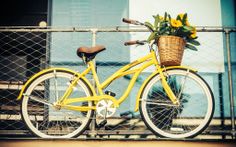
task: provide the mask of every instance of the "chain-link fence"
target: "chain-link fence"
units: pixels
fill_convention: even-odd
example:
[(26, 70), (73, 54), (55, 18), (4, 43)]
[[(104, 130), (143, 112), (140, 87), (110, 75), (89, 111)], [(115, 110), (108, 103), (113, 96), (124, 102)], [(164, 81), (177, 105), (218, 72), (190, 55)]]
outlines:
[[(148, 52), (148, 46), (123, 47), (123, 43), (128, 40), (133, 39), (145, 39), (147, 36), (146, 29), (142, 28), (123, 28), (125, 27), (89, 29), (91, 28), (34, 28), (30, 27), (22, 28), (15, 28), (9, 27), (7, 28), (0, 28), (0, 136), (32, 136), (23, 122), (21, 118), (20, 107), (21, 102), (16, 99), (24, 83), (34, 74), (48, 67), (66, 67), (77, 71), (81, 71), (86, 68), (81, 59), (76, 56), (76, 49), (80, 46), (91, 46), (97, 44), (102, 44), (106, 46), (107, 50), (98, 55), (95, 60), (97, 68), (98, 75), (101, 81), (103, 81), (119, 68), (140, 56)], [(199, 72), (209, 84), (214, 92), (216, 109), (213, 119), (209, 127), (202, 134), (197, 137), (203, 139), (207, 138), (216, 139), (234, 138), (235, 132), (235, 106), (234, 102), (233, 87), (235, 83), (235, 43), (235, 28), (198, 27), (201, 46), (197, 52), (187, 50), (184, 57), (184, 64), (197, 68)], [(147, 130), (140, 118), (139, 113), (134, 113), (135, 98), (142, 82), (149, 73), (145, 72), (138, 79), (134, 88), (126, 101), (117, 112), (115, 116), (108, 120), (108, 124), (99, 127), (95, 124), (102, 120), (98, 119), (93, 121), (89, 130), (85, 132), (86, 137), (93, 137), (118, 138), (150, 138), (155, 137), (151, 132)], [(113, 89), (118, 98), (129, 83), (130, 77), (126, 76), (112, 83), (106, 90)]]

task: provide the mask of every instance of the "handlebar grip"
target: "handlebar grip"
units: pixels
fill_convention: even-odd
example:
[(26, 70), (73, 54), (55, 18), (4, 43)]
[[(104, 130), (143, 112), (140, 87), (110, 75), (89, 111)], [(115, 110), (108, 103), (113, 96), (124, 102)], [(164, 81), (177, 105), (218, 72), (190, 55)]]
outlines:
[(138, 43), (138, 40), (134, 40), (136, 41), (128, 41), (123, 44), (126, 46), (133, 45)]
[(137, 24), (137, 21), (136, 20), (126, 19), (128, 18), (123, 18), (122, 21), (126, 23), (133, 24)]

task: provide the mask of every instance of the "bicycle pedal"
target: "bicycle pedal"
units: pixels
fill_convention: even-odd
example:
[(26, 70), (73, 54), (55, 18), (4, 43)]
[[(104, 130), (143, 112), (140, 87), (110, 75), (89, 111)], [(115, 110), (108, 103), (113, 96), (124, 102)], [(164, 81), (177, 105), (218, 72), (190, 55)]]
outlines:
[(109, 95), (113, 97), (115, 97), (117, 95), (113, 92), (109, 91), (105, 91), (105, 94)]
[(120, 113), (121, 118), (122, 117), (126, 116), (131, 115), (133, 116), (133, 112), (131, 111), (125, 111), (127, 112)]
[(104, 127), (107, 123), (107, 120), (104, 120), (98, 124), (97, 127), (100, 128)]

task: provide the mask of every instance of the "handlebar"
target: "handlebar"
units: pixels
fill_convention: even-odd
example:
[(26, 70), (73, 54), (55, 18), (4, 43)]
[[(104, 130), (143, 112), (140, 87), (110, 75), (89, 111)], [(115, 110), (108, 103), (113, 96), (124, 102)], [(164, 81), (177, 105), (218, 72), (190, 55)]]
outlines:
[[(137, 25), (141, 25), (146, 27), (150, 32), (154, 32), (154, 30), (147, 25), (146, 24), (146, 23), (139, 22), (139, 21), (126, 18), (123, 18), (122, 21), (129, 24)], [(148, 42), (145, 40), (141, 41), (137, 40), (135, 41), (128, 41), (124, 43), (125, 46), (138, 44), (139, 45), (143, 45)]]
[(126, 23), (137, 25), (144, 25), (144, 23), (139, 22), (139, 21), (125, 18), (123, 18), (122, 21)]
[(123, 44), (126, 46), (138, 44), (139, 45), (143, 45), (148, 41), (144, 40), (142, 41), (136, 40), (134, 41), (128, 41)]
[(147, 25), (146, 24), (146, 23), (139, 22), (139, 21), (126, 18), (123, 18), (122, 21), (129, 24), (137, 25), (141, 25), (147, 27), (150, 32), (154, 32), (154, 30)]

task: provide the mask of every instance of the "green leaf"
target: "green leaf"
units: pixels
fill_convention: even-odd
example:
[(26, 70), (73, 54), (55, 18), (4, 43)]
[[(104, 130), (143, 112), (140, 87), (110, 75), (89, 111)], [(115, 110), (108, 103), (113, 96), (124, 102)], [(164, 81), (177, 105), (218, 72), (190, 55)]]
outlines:
[(168, 17), (170, 21), (171, 19), (171, 17), (168, 13)]
[(183, 28), (180, 28), (177, 32), (177, 34), (183, 37), (188, 36), (192, 34), (191, 31), (187, 30), (182, 27)]
[(183, 17), (183, 22), (184, 24), (187, 20), (187, 13), (185, 13)]
[(183, 26), (183, 30), (184, 29), (187, 31), (193, 31), (195, 29), (193, 27), (189, 26)]
[(181, 20), (180, 16), (178, 15), (176, 19), (177, 20)]
[(196, 40), (190, 39), (192, 40), (188, 40), (188, 42), (194, 45), (199, 46), (201, 44)]
[(183, 37), (188, 36), (192, 35), (191, 34), (191, 32), (189, 31), (184, 32), (186, 31), (184, 31), (180, 33)]
[(187, 43), (185, 47), (192, 50), (197, 51), (198, 50), (195, 46), (188, 44)]
[(170, 32), (170, 28), (168, 27), (162, 27), (161, 29), (160, 27), (159, 34), (159, 35), (163, 35), (167, 33), (169, 30)]
[(145, 22), (145, 26), (152, 29), (153, 30), (155, 30), (154, 26), (149, 22)]
[(164, 22), (160, 22), (160, 30), (164, 28), (169, 28), (168, 24), (170, 24), (166, 21), (162, 21)]
[(167, 14), (168, 15), (166, 11), (164, 15), (164, 19), (166, 22), (167, 18)]
[(147, 40), (149, 42), (155, 39), (157, 34), (158, 33), (154, 32), (152, 33), (151, 33)]
[(158, 25), (159, 21), (160, 23), (160, 18), (158, 14), (155, 18), (154, 27), (156, 29)]

